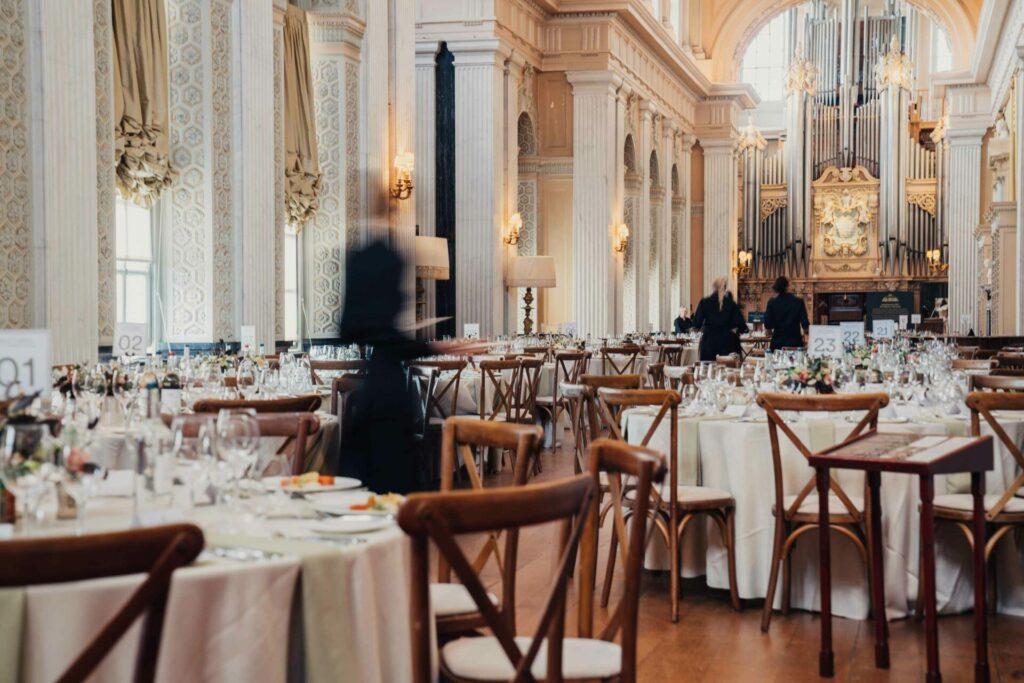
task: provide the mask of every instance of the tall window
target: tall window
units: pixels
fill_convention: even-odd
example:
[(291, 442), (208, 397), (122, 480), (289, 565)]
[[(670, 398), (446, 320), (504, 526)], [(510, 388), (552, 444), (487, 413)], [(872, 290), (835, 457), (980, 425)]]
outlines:
[(285, 231), (284, 254), (284, 313), (285, 319), (284, 330), (285, 340), (294, 340), (299, 338), (300, 334), (299, 322), (300, 316), (298, 258), (299, 258), (299, 236), (289, 225)]
[(681, 13), (681, 4), (680, 0), (670, 0), (672, 3), (670, 9), (670, 18), (675, 35), (677, 44), (683, 44)]
[(153, 210), (142, 208), (132, 202), (118, 197), (116, 201), (115, 232), (117, 318), (118, 322), (153, 324), (152, 307), (154, 299), (154, 287)]
[(789, 28), (788, 13), (782, 12), (763, 27), (747, 47), (741, 66), (740, 80), (753, 86), (763, 101), (776, 101), (785, 98), (784, 92), (786, 73), (791, 57), (789, 53)]
[(930, 73), (949, 71), (953, 68), (953, 60), (950, 40), (947, 32), (939, 25), (933, 21), (931, 24), (931, 56)]

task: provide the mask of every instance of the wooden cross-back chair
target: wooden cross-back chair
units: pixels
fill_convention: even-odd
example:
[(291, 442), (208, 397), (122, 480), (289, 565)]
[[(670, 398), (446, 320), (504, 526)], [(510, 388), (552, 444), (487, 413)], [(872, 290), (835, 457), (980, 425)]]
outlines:
[(590, 358), (589, 352), (579, 351), (559, 351), (554, 353), (554, 371), (552, 395), (538, 395), (536, 402), (538, 411), (548, 413), (552, 426), (552, 441), (554, 449), (560, 448), (561, 417), (567, 406), (561, 393), (562, 384), (577, 384)]
[[(292, 413), (265, 413), (255, 415), (260, 437), (282, 437), (286, 439), (278, 450), (278, 454), (288, 454), (291, 470), (290, 474), (299, 474), (304, 471), (305, 459), (308, 441), (319, 432), (321, 425), (318, 415), (307, 412), (294, 412)], [(201, 426), (210, 420), (211, 414), (199, 414), (180, 416), (167, 414), (162, 418), (169, 427), (175, 419), (183, 421), (183, 435), (187, 438), (196, 438)], [(309, 463), (314, 466), (319, 463)]]
[[(612, 532), (626, 551), (623, 556), (625, 569), (622, 596), (597, 637), (601, 641), (611, 642), (619, 635), (620, 665), (616, 679), (622, 683), (634, 683), (637, 679), (637, 644), (640, 588), (644, 552), (650, 535), (647, 523), (650, 516), (650, 499), (641, 496), (633, 508), (629, 533), (625, 534), (625, 528), (615, 527)], [(667, 469), (664, 456), (649, 449), (600, 438), (588, 448), (588, 472), (595, 488), (603, 476), (619, 483), (624, 476), (634, 481), (641, 490), (650, 489), (663, 482)], [(580, 548), (580, 580), (578, 614), (578, 634), (581, 639), (593, 639), (596, 631), (593, 605), (596, 580), (599, 531), (599, 507), (595, 497), (589, 509)], [(620, 503), (616, 502), (620, 516), (622, 512)]]
[[(535, 425), (501, 423), (482, 421), (472, 416), (449, 417), (443, 426), (440, 491), (445, 492), (454, 490), (453, 474), (456, 467), (465, 467), (471, 488), (475, 490), (484, 490), (484, 480), (475, 460), (474, 449), (495, 448), (512, 451), (513, 486), (526, 485), (532, 472), (543, 441), (543, 430)], [(465, 632), (483, 626), (483, 617), (475, 607), (464, 585), (451, 582), (451, 568), (443, 555), (438, 556), (438, 583), (431, 586), (431, 599), (437, 619), (439, 633)], [(500, 530), (489, 532), (483, 546), (470, 564), (478, 575), (492, 556), (500, 572), (503, 566)], [(513, 624), (515, 584), (502, 585), (501, 605), (508, 610)], [(512, 531), (506, 534), (503, 553), (515, 552), (519, 533)]]
[(667, 343), (659, 340), (659, 350), (657, 362), (664, 365), (677, 366), (682, 364), (682, 358), (685, 347), (682, 343)]
[(964, 359), (974, 359), (976, 353), (981, 348), (978, 346), (973, 346), (960, 345), (956, 346), (957, 353)]
[[(783, 411), (816, 412), (835, 412), (866, 411), (841, 444), (862, 434), (866, 428), (877, 429), (879, 411), (888, 405), (889, 397), (885, 393), (803, 396), (765, 392), (757, 397), (757, 404), (767, 412), (773, 464), (774, 496), (772, 512), (775, 517), (775, 525), (772, 564), (761, 625), (762, 631), (767, 632), (770, 626), (780, 566), (783, 571), (782, 611), (788, 615), (790, 595), (790, 554), (793, 546), (801, 535), (818, 529), (819, 516), (815, 474), (808, 464), (808, 480), (797, 495), (785, 495), (782, 458), (778, 434), (780, 430), (806, 460), (813, 453), (793, 431), (779, 413)], [(870, 543), (864, 539), (870, 532), (865, 490), (858, 496), (849, 496), (830, 475), (829, 525), (831, 530), (848, 538), (855, 546), (867, 568)]]
[(0, 588), (72, 582), (141, 573), (146, 573), (146, 578), (113, 617), (106, 622), (86, 648), (76, 657), (58, 680), (67, 683), (87, 680), (140, 616), (145, 615), (134, 674), (134, 681), (150, 682), (155, 680), (161, 638), (170, 586), (175, 571), (192, 563), (204, 547), (203, 532), (191, 523), (83, 536), (18, 539), (0, 542)]
[[(669, 428), (668, 478), (664, 485), (650, 490), (652, 521), (666, 544), (670, 558), (670, 601), (672, 622), (678, 622), (679, 578), (681, 563), (681, 540), (690, 522), (699, 515), (705, 515), (715, 522), (727, 553), (731, 598), (734, 608), (740, 608), (737, 588), (733, 531), (735, 501), (729, 492), (704, 486), (679, 484), (678, 421), (679, 393), (671, 390), (621, 390), (604, 388), (597, 390), (597, 406), (599, 418), (608, 430), (611, 439), (624, 441), (619, 422), (624, 411), (631, 408), (648, 407), (658, 409), (649, 427), (639, 440), (639, 446), (649, 447), (651, 440), (666, 420)], [(611, 510), (625, 509), (627, 518), (645, 490), (623, 482), (617, 492), (615, 482), (609, 481)], [(612, 535), (604, 585), (602, 591), (602, 607), (607, 606), (615, 567), (617, 539)], [(625, 527), (617, 511), (612, 522), (620, 531)], [(621, 498), (621, 505), (615, 505)]]
[(638, 357), (642, 351), (641, 347), (634, 345), (615, 347), (605, 347), (601, 349), (602, 373), (606, 375), (628, 375), (635, 374), (638, 362)]
[(317, 371), (346, 373), (355, 374), (361, 374), (365, 372), (368, 366), (368, 361), (359, 359), (347, 360), (323, 360), (309, 359), (309, 363), (311, 378), (311, 382), (315, 385), (325, 384), (324, 383)]
[(538, 420), (538, 407), (537, 402), (539, 385), (544, 364), (541, 358), (533, 357), (519, 358), (519, 366), (517, 380), (512, 398), (511, 415), (511, 421), (524, 424), (535, 424)]
[[(430, 545), (431, 541), (467, 590), (491, 635), (456, 639), (443, 646), (438, 659), (442, 675), (449, 681), (493, 680), (532, 683), (542, 678), (546, 683), (558, 683), (568, 678), (602, 678), (593, 671), (594, 658), (574, 653), (573, 641), (564, 639), (569, 574), (594, 495), (590, 476), (581, 475), (549, 483), (476, 491), (412, 494), (398, 512), (398, 524), (411, 538), (412, 554), (411, 579), (413, 683), (433, 682), (429, 577)], [(494, 605), (457, 540), (458, 536), (502, 530), (507, 533), (526, 527), (558, 521), (569, 527), (550, 589), (542, 606), (539, 623), (532, 637), (516, 637), (516, 626), (506, 605)], [(517, 552), (507, 552), (503, 560), (503, 586), (515, 583)]]
[(479, 363), (480, 379), (478, 403), (479, 415), (480, 420), (497, 421), (512, 421), (514, 401), (519, 382), (521, 364), (519, 360), (486, 360)]
[(550, 355), (551, 349), (549, 346), (525, 346), (522, 353), (535, 357), (539, 357), (543, 361), (547, 361)]
[(996, 364), (995, 359), (954, 359), (951, 364), (952, 370), (991, 370)]
[(646, 373), (649, 387), (655, 389), (665, 389), (665, 377), (664, 370), (665, 364), (661, 362), (648, 364)]
[(562, 383), (559, 388), (569, 420), (574, 446), (574, 474), (579, 474), (586, 471), (586, 450), (592, 440), (590, 424), (588, 419), (589, 407), (594, 395), (594, 390), (589, 386), (578, 384)]
[(970, 379), (971, 391), (1004, 392), (1020, 392), (1024, 391), (1024, 376), (1014, 375), (990, 374), (988, 375), (972, 375)]
[(725, 356), (716, 356), (716, 363), (717, 365), (729, 368), (736, 369), (740, 368), (741, 364), (741, 358), (737, 355), (729, 355)]
[(270, 399), (256, 399), (252, 400), (240, 399), (200, 399), (195, 401), (193, 408), (193, 413), (217, 413), (223, 409), (231, 409), (252, 408), (258, 413), (272, 413), (315, 412), (320, 406), (323, 400), (317, 393), (297, 396), (289, 396)]
[(468, 363), (464, 360), (438, 360), (436, 361), (417, 361), (408, 366), (408, 378), (410, 384), (419, 397), (420, 417), (421, 421), (416, 436), (419, 445), (422, 467), (429, 482), (437, 481), (439, 471), (437, 451), (443, 424), (446, 417), (457, 414), (459, 393), (463, 371)]
[[(1012, 392), (999, 393), (991, 392), (970, 392), (965, 401), (971, 412), (971, 436), (981, 436), (981, 419), (985, 421), (1002, 444), (1008, 450), (1016, 464), (1016, 476), (1001, 494), (991, 494), (984, 497), (986, 522), (994, 529), (989, 535), (985, 547), (985, 559), (988, 567), (994, 570), (994, 564), (987, 564), (999, 541), (1016, 529), (1024, 528), (1024, 454), (1018, 444), (1006, 431), (993, 411), (1024, 411), (1024, 393)], [(973, 500), (971, 494), (945, 494), (934, 497), (934, 516), (937, 521), (947, 521), (956, 525), (963, 533), (972, 551), (974, 546), (974, 537), (972, 528), (973, 512)], [(992, 581), (988, 585), (995, 591), (996, 582)], [(988, 605), (993, 608), (997, 602), (994, 598)]]
[(996, 355), (996, 359), (998, 362), (998, 367), (1003, 368), (1024, 369), (1024, 353), (1013, 353), (1001, 352)]
[(989, 374), (991, 376), (1014, 377), (1024, 377), (1024, 369), (1004, 368), (994, 367)]
[(364, 384), (366, 380), (366, 375), (346, 374), (341, 376), (332, 378), (331, 385), (331, 389), (330, 410), (331, 414), (337, 416), (342, 420), (345, 413), (347, 400), (352, 393), (360, 389)]

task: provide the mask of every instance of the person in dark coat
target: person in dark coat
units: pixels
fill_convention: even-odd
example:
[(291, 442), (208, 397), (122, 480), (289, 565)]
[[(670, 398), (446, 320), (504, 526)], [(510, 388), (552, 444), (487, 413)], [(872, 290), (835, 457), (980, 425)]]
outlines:
[(770, 344), (770, 350), (776, 350), (792, 347), (800, 347), (804, 346), (803, 335), (809, 328), (809, 322), (805, 304), (803, 300), (789, 292), (789, 280), (784, 276), (779, 276), (772, 287), (777, 294), (769, 301), (766, 307), (764, 322), (765, 327), (773, 332)]
[(693, 322), (687, 307), (680, 308), (678, 317), (674, 319), (673, 326), (674, 334), (678, 335), (690, 332), (693, 326)]
[(731, 293), (727, 291), (727, 281), (723, 278), (718, 278), (713, 283), (713, 293), (700, 301), (693, 317), (693, 328), (702, 331), (702, 336), (699, 347), (699, 360), (704, 361), (715, 361), (717, 356), (742, 353), (739, 334), (748, 331), (742, 314)]

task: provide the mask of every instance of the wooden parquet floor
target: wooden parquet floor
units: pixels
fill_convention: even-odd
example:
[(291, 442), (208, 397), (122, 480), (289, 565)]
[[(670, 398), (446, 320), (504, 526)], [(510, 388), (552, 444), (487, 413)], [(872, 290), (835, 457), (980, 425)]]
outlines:
[[(639, 649), (640, 681), (712, 681), (777, 682), (820, 681), (817, 671), (820, 620), (816, 614), (794, 611), (787, 616), (775, 613), (769, 634), (760, 632), (761, 601), (745, 601), (742, 613), (731, 609), (726, 592), (707, 588), (702, 578), (684, 581), (679, 623), (670, 622), (667, 573), (645, 572), (642, 588)], [(881, 671), (874, 669), (873, 622), (834, 619), (835, 681), (859, 682), (924, 680), (925, 640), (921, 622), (910, 618), (890, 623), (891, 670)], [(519, 634), (532, 634), (549, 587), (556, 556), (557, 529), (550, 525), (523, 530), (519, 550), (517, 593), (517, 620)], [(1024, 619), (997, 615), (990, 617), (990, 659), (994, 681), (1024, 681)], [(947, 683), (973, 680), (973, 621), (970, 614), (940, 618), (940, 653), (943, 678)], [(533, 481), (543, 481), (572, 475), (571, 443), (558, 452), (543, 451), (543, 471)], [(485, 486), (502, 485), (511, 481), (508, 467), (503, 472), (487, 477)], [(496, 563), (492, 560), (482, 573), (488, 586), (497, 586)], [(603, 529), (598, 581), (600, 589), (607, 547), (607, 533)], [(575, 595), (573, 591), (567, 635), (575, 633)], [(608, 615), (598, 607), (599, 623)], [(477, 543), (468, 539), (467, 550)], [(618, 600), (613, 590), (612, 605)]]

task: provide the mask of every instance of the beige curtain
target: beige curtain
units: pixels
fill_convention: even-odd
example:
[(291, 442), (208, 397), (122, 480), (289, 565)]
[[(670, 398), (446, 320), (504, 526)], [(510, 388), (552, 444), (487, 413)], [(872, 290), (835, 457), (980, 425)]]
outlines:
[(284, 126), (286, 161), (286, 184), (285, 189), (287, 220), (298, 228), (315, 216), (318, 209), (321, 178), (318, 155), (314, 109), (314, 98), (310, 68), (308, 26), (305, 12), (289, 4), (285, 19), (284, 42), (284, 79), (285, 97)]
[(146, 208), (151, 207), (163, 190), (171, 185), (176, 175), (169, 159), (168, 50), (164, 0), (112, 0), (114, 55), (115, 156), (117, 165), (117, 186), (122, 197)]

